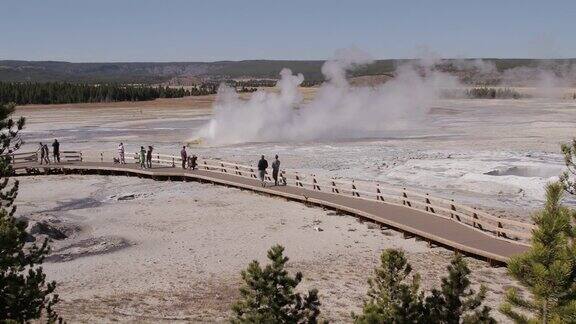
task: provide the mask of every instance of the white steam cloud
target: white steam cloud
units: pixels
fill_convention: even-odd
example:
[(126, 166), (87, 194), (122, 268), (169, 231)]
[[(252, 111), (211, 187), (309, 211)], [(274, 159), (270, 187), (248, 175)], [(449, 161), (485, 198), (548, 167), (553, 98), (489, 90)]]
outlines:
[(327, 61), (322, 68), (326, 81), (319, 89), (315, 97), (309, 102), (304, 102), (298, 86), (305, 80), (302, 74), (294, 75), (289, 69), (282, 69), (279, 83), (280, 93), (257, 91), (247, 100), (242, 100), (232, 88), (222, 86), (219, 90), (215, 104), (213, 118), (196, 135), (209, 144), (232, 144), (248, 142), (329, 140), (384, 136), (398, 130), (409, 130), (420, 125), (433, 101), (438, 98), (442, 89), (456, 87), (458, 83), (455, 77), (433, 70), (432, 66), (413, 64), (398, 67), (396, 76), (391, 80), (383, 84), (374, 86), (351, 86), (346, 79), (346, 71), (356, 66), (369, 63), (370, 59), (366, 54), (354, 49), (338, 51), (334, 59)]

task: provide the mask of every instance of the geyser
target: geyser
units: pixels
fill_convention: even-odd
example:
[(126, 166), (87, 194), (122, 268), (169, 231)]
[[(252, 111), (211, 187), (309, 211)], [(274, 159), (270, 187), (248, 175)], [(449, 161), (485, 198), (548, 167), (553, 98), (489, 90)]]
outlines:
[(335, 58), (326, 62), (321, 69), (326, 80), (319, 89), (312, 101), (305, 103), (298, 87), (305, 80), (302, 74), (295, 75), (289, 69), (283, 69), (280, 74), (279, 93), (257, 91), (247, 100), (240, 99), (234, 90), (224, 85), (220, 87), (214, 107), (214, 117), (195, 135), (210, 145), (233, 144), (247, 142), (326, 140), (347, 139), (390, 135), (393, 131), (406, 130), (420, 126), (432, 102), (439, 97), (441, 89), (459, 85), (455, 77), (434, 70), (431, 63), (427, 65), (415, 63), (400, 66), (395, 77), (382, 85), (372, 86), (351, 86), (346, 79), (346, 72), (350, 69), (370, 62), (366, 55), (356, 50), (339, 51)]

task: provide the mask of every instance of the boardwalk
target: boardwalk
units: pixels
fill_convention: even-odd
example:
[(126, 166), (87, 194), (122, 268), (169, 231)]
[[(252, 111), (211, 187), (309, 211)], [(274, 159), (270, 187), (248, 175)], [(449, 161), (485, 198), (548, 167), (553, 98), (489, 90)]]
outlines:
[(30, 162), (15, 164), (15, 171), (19, 174), (71, 173), (86, 174), (128, 175), (152, 178), (156, 180), (189, 181), (199, 181), (234, 187), (299, 201), (338, 210), (379, 223), (403, 232), (409, 236), (415, 236), (427, 241), (432, 245), (440, 245), (494, 263), (506, 263), (511, 256), (524, 252), (528, 249), (528, 245), (519, 243), (515, 241), (498, 237), (479, 229), (445, 217), (403, 206), (374, 200), (361, 199), (353, 195), (336, 194), (325, 189), (290, 185), (261, 187), (260, 182), (252, 177), (243, 176), (222, 170), (185, 170), (169, 166), (157, 166), (151, 169), (141, 169), (135, 164), (122, 165), (105, 162), (90, 162), (76, 161), (53, 165), (40, 165), (35, 162)]

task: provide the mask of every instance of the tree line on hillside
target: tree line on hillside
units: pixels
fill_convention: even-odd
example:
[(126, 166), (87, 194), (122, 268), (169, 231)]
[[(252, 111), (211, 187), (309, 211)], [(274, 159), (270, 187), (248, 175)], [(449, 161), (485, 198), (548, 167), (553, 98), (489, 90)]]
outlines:
[(189, 95), (193, 96), (197, 96), (212, 95), (217, 93), (219, 87), (219, 83), (213, 82), (207, 82), (192, 87), (189, 91)]
[(527, 94), (523, 94), (516, 90), (511, 88), (500, 88), (492, 87), (483, 86), (479, 87), (475, 87), (467, 89), (443, 89), (440, 94), (442, 98), (451, 99), (460, 99), (464, 98), (471, 99), (517, 99), (529, 97)]
[[(239, 81), (235, 80), (228, 80), (222, 81), (226, 84), (233, 87), (242, 89), (245, 88), (251, 89), (249, 88), (268, 87), (275, 87), (278, 80), (268, 79), (252, 79), (248, 80), (243, 80)], [(311, 87), (318, 86), (324, 82), (321, 80), (305, 80), (299, 85), (302, 87)]]
[[(65, 83), (54, 82), (46, 83), (6, 83), (0, 82), (0, 102), (13, 102), (19, 105), (34, 104), (55, 104), (76, 103), (99, 102), (130, 101), (140, 101), (151, 100), (159, 98), (177, 98), (192, 95), (191, 91), (181, 88), (157, 87), (138, 85), (102, 84), (96, 85)], [(201, 88), (199, 92), (205, 91)]]
[[(271, 87), (276, 85), (276, 80), (252, 80), (240, 81), (228, 80), (223, 82), (209, 81), (187, 88), (177, 88), (166, 86), (133, 85), (117, 84), (82, 84), (62, 82), (32, 83), (0, 82), (0, 102), (6, 103), (12, 102), (18, 105), (37, 104), (58, 104), (126, 101), (143, 101), (161, 98), (179, 98), (187, 96), (203, 96), (216, 94), (221, 83), (224, 83), (234, 88), (240, 93), (256, 92), (258, 87)], [(309, 81), (301, 86), (311, 86), (318, 83)]]
[(268, 87), (272, 87), (276, 86), (276, 84), (277, 80), (269, 79), (251, 79), (249, 80), (226, 80), (223, 82), (232, 87), (241, 88), (245, 87), (246, 88)]
[(504, 88), (482, 87), (477, 87), (466, 90), (466, 97), (474, 99), (518, 99), (522, 97), (521, 93), (513, 89), (509, 88)]

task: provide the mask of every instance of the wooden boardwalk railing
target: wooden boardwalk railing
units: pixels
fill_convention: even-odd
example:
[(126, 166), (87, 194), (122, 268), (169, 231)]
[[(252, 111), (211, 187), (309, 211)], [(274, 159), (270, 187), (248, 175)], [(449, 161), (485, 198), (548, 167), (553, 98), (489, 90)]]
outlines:
[[(457, 203), (453, 200), (435, 197), (428, 194), (402, 188), (396, 188), (376, 183), (337, 179), (328, 179), (296, 172), (289, 172), (281, 169), (280, 174), (283, 183), (313, 190), (328, 192), (335, 194), (355, 197), (359, 199), (382, 202), (390, 204), (401, 205), (405, 207), (423, 211), (454, 220), (491, 233), (496, 236), (516, 240), (527, 240), (531, 238), (531, 231), (536, 227), (532, 224), (494, 216), (478, 209)], [(257, 179), (257, 168), (250, 166), (211, 159), (201, 159), (198, 164), (198, 168), (209, 171), (227, 173)], [(153, 158), (153, 163), (169, 166), (180, 165), (182, 159), (176, 156), (159, 154)], [(265, 179), (272, 181), (269, 173)]]
[[(488, 239), (497, 242), (508, 242), (523, 247), (518, 249), (512, 247), (511, 251), (521, 251), (526, 249), (534, 225), (495, 216), (475, 208), (457, 203), (453, 200), (435, 197), (431, 195), (404, 188), (397, 188), (374, 182), (324, 178), (302, 173), (280, 170), (281, 183), (293, 191), (306, 197), (317, 191), (314, 196), (322, 197), (326, 200), (337, 201), (339, 196), (350, 205), (361, 206), (351, 210), (359, 210), (363, 204), (373, 209), (380, 205), (383, 209), (393, 206), (400, 208), (395, 210), (411, 210), (421, 217), (426, 214), (431, 219), (442, 219), (450, 221), (443, 224), (458, 224), (482, 233), (481, 239)], [(61, 153), (62, 165), (41, 166), (47, 170), (62, 168), (71, 169), (77, 168), (120, 171), (125, 169), (131, 172), (153, 176), (187, 175), (199, 177), (192, 172), (180, 171), (181, 160), (180, 156), (154, 153), (152, 159), (153, 166), (161, 169), (141, 170), (137, 167), (139, 156), (135, 154), (132, 162), (125, 166), (110, 163), (104, 156), (114, 156), (109, 153), (101, 153), (99, 161), (87, 161), (80, 151), (66, 151)], [(241, 182), (243, 186), (250, 184), (249, 188), (255, 191), (267, 191), (256, 187), (257, 169), (253, 166), (221, 161), (214, 159), (199, 159), (197, 167), (208, 179), (212, 178), (225, 179), (228, 184), (232, 181)], [(33, 162), (38, 158), (33, 151), (28, 153), (20, 153), (13, 159), (15, 169), (31, 174), (38, 173), (33, 170), (40, 166)], [(506, 262), (508, 256), (497, 257), (492, 254), (483, 254), (475, 248), (468, 251), (500, 262)], [(280, 192), (280, 187), (274, 187), (277, 194), (286, 196), (289, 194)], [(459, 244), (453, 244), (456, 249), (467, 251)], [(245, 178), (246, 181), (233, 180)], [(175, 172), (166, 171), (174, 168)], [(326, 204), (329, 207), (337, 204)], [(441, 238), (435, 241), (446, 241)], [(267, 174), (267, 180), (272, 181)]]

